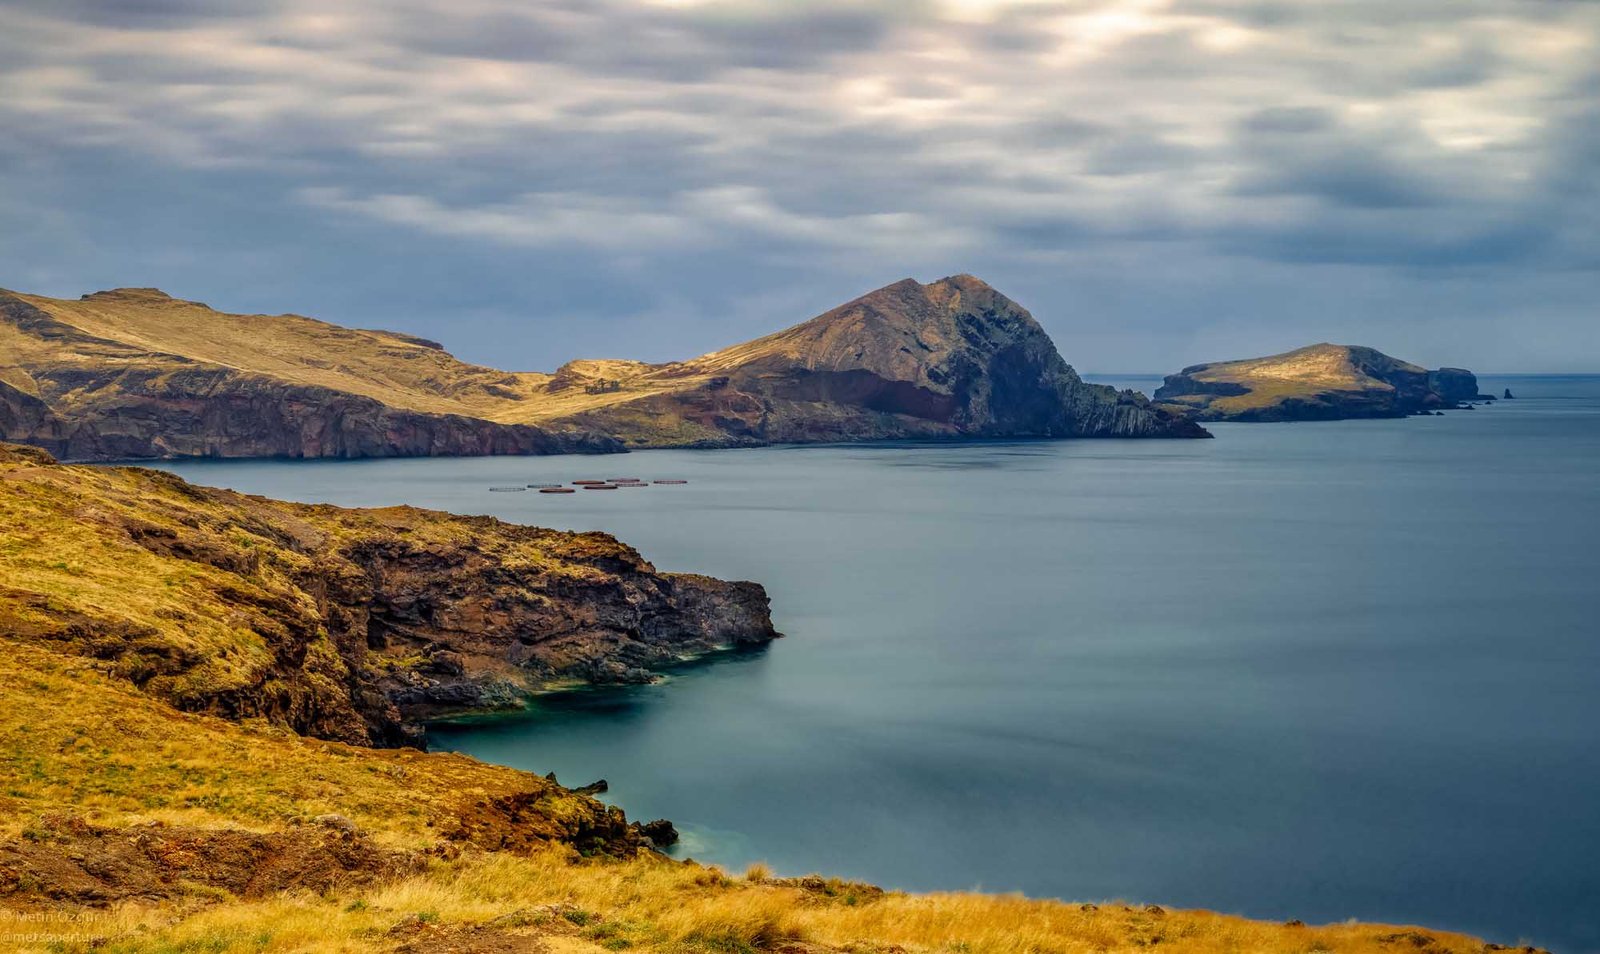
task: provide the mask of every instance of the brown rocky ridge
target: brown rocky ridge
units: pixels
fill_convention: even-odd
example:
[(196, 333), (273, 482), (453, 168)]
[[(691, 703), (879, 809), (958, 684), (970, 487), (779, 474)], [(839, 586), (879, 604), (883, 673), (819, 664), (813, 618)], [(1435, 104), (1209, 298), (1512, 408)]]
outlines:
[(1149, 402), (1142, 394), (1083, 383), (1028, 311), (976, 278), (964, 274), (925, 285), (908, 279), (880, 289), (793, 328), (691, 360), (656, 365), (624, 360), (574, 360), (552, 374), (501, 371), (460, 362), (431, 341), (393, 332), (350, 329), (294, 315), (232, 315), (150, 289), (119, 289), (68, 300), (0, 291), (0, 438), (41, 446), (65, 460), (107, 460), (200, 456), (348, 457), (608, 452), (632, 447), (725, 446), (870, 439), (994, 437), (1206, 437), (1200, 426)]
[(1475, 374), (1460, 368), (1426, 369), (1366, 347), (1320, 343), (1274, 356), (1194, 365), (1168, 377), (1153, 397), (1161, 405), (1200, 421), (1283, 421), (1397, 417), (1462, 406), (1465, 402), (1495, 400), (1479, 393)]

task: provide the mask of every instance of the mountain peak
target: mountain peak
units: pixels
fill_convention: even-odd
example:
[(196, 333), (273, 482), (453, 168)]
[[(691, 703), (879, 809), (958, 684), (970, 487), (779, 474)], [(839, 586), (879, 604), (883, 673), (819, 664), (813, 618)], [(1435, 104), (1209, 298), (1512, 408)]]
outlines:
[(941, 279), (931, 284), (953, 286), (964, 290), (977, 289), (994, 291), (993, 287), (982, 279), (969, 273), (959, 273)]
[(927, 283), (923, 283), (914, 278), (905, 278), (879, 289), (878, 292), (898, 291), (927, 293), (931, 291), (952, 290), (965, 292), (982, 291), (998, 294), (993, 287), (980, 278), (969, 273), (960, 273), (948, 276)]

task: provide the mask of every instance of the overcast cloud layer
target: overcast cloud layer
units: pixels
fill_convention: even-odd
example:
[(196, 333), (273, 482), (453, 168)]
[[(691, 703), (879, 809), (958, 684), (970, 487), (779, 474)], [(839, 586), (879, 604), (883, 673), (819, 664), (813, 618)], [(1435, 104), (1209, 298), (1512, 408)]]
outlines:
[(1495, 370), (1600, 370), (1600, 4), (1578, 0), (1212, 0), (861, 2), (542, 0), (0, 0), (0, 286), (66, 296), (118, 285), (153, 285), (233, 311), (294, 312), (433, 336), (463, 357), (504, 367), (547, 368), (574, 356), (685, 357), (787, 325), (899, 277), (974, 272), (1031, 308), (1075, 365), (1089, 371), (1170, 371), (1197, 361), (1264, 353), (1325, 339), (1370, 344), (1415, 361)]

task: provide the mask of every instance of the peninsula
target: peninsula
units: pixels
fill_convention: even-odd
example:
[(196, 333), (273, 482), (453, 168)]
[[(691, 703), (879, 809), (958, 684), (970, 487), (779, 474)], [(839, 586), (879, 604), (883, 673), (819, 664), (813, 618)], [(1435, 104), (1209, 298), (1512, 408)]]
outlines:
[(39, 446), (63, 459), (93, 461), (188, 457), (362, 457), (615, 452), (644, 447), (719, 447), (867, 439), (995, 437), (1204, 437), (1203, 428), (1137, 394), (1082, 382), (1029, 312), (978, 279), (963, 275), (924, 285), (907, 278), (784, 331), (687, 361), (653, 364), (623, 360), (573, 360), (552, 374), (502, 371), (459, 361), (434, 342), (394, 332), (351, 329), (296, 315), (230, 315), (152, 289), (124, 288), (68, 300), (0, 291), (0, 438)]
[(824, 876), (778, 877), (758, 866), (739, 876), (656, 853), (676, 836), (669, 822), (642, 824), (558, 780), (426, 750), (419, 719), (443, 709), (508, 705), (535, 686), (639, 680), (648, 668), (686, 655), (775, 637), (760, 586), (657, 571), (635, 551), (605, 535), (563, 533), (407, 508), (360, 510), (293, 504), (195, 486), (160, 471), (60, 465), (39, 449), (0, 444), (0, 933), (10, 951), (334, 951), (603, 954), (628, 949), (696, 954), (968, 951), (989, 954), (1048, 949), (1305, 950), (1478, 954), (1496, 947), (1456, 933), (1350, 922), (1317, 927), (1120, 902), (1077, 903), (967, 894), (912, 896)]

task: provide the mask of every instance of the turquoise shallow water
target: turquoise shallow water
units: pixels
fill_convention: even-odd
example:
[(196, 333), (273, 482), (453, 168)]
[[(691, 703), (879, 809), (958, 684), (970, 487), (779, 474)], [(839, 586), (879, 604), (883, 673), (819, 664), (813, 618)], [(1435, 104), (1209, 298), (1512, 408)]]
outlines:
[[(914, 889), (979, 887), (1077, 899), (1123, 898), (1319, 922), (1351, 917), (1447, 927), (1569, 951), (1600, 950), (1600, 377), (1484, 378), (1485, 389), (1511, 386), (1519, 400), (1420, 420), (1216, 426), (1217, 441), (879, 445), (635, 454), (627, 457), (317, 462), (199, 462), (167, 466), (196, 481), (282, 497), (357, 505), (409, 503), (551, 526), (613, 531), (663, 567), (763, 581), (785, 638), (767, 650), (686, 668), (655, 686), (548, 697), (526, 718), (439, 729), (435, 744), (580, 783), (603, 777), (633, 817), (671, 817), (685, 833), (683, 853), (737, 867), (760, 858), (782, 873), (825, 872)], [(687, 486), (566, 496), (488, 493), (489, 486), (622, 475), (689, 478)]]

